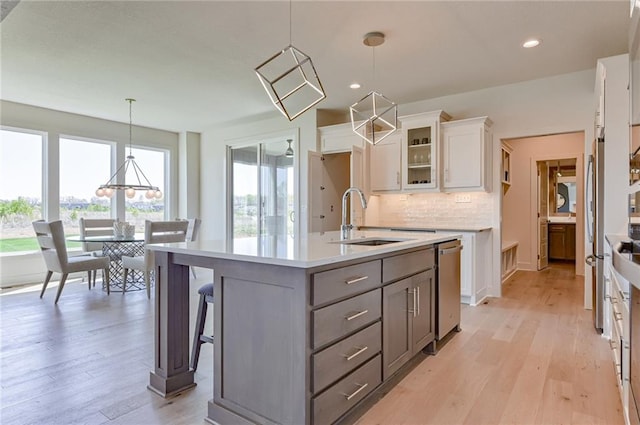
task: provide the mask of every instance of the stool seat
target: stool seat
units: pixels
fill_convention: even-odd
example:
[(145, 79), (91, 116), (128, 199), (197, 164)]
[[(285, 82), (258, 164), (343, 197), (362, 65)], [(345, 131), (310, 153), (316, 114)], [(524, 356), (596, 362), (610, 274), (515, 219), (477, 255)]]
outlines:
[(213, 336), (204, 335), (204, 329), (206, 321), (206, 316), (208, 307), (208, 303), (213, 303), (213, 289), (214, 291), (213, 283), (208, 283), (201, 286), (198, 290), (198, 294), (200, 295), (198, 303), (198, 310), (195, 329), (190, 366), (193, 371), (196, 371), (199, 358), (200, 350), (202, 343), (213, 343)]

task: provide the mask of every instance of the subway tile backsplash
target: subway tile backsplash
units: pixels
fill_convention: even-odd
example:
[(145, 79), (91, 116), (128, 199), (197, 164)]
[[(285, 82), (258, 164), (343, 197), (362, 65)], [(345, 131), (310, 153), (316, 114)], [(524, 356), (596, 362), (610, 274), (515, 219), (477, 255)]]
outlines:
[[(493, 201), (490, 193), (480, 192), (471, 192), (467, 193), (448, 193), (397, 194), (371, 195), (365, 214), (365, 224), (371, 226), (408, 226), (425, 227), (439, 225), (450, 225), (491, 226), (493, 210)], [(460, 198), (468, 197), (471, 202), (457, 202)]]

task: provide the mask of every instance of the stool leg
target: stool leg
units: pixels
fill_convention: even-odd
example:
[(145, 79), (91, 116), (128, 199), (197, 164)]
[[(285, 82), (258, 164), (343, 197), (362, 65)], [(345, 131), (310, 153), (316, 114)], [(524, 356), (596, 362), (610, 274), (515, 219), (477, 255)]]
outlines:
[(196, 371), (199, 358), (202, 341), (201, 342), (200, 336), (203, 334), (206, 320), (207, 307), (206, 299), (205, 295), (200, 295), (194, 336), (190, 368), (195, 372)]

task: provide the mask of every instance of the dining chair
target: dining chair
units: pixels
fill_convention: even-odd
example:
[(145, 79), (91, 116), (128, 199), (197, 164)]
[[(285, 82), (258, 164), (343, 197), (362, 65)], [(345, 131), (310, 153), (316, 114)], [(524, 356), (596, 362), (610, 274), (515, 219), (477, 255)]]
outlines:
[[(196, 241), (197, 239), (201, 223), (201, 219), (197, 218), (192, 218), (186, 219), (176, 218), (176, 220), (181, 220), (189, 222), (186, 235), (186, 241)], [(196, 278), (196, 272), (194, 267), (190, 267), (193, 277)]]
[[(79, 220), (79, 228), (81, 237), (102, 236), (113, 235), (113, 224), (115, 223), (115, 219), (89, 219), (82, 217)], [(95, 257), (103, 257), (103, 246), (102, 242), (83, 242), (82, 245), (83, 252), (87, 253)], [(95, 286), (97, 271), (93, 271), (93, 286)]]
[[(186, 237), (189, 221), (155, 221), (145, 220), (145, 244), (161, 243), (184, 242)], [(143, 256), (122, 256), (122, 264), (124, 271), (124, 278), (123, 282), (126, 284), (128, 274), (128, 270), (138, 270), (144, 272), (146, 289), (148, 298), (150, 298), (150, 288), (151, 282), (150, 278), (151, 272), (155, 267), (155, 254), (146, 248)], [(123, 294), (125, 291), (125, 286), (123, 286)]]
[(57, 304), (69, 273), (83, 272), (86, 271), (89, 275), (89, 288), (91, 288), (91, 272), (99, 269), (103, 269), (103, 278), (107, 283), (107, 292), (109, 295), (109, 258), (105, 257), (95, 257), (85, 256), (69, 257), (67, 251), (64, 230), (61, 220), (49, 222), (42, 220), (32, 222), (32, 223), (47, 269), (47, 273), (40, 296), (41, 299), (54, 272), (61, 273), (62, 275), (55, 299), (55, 303)]

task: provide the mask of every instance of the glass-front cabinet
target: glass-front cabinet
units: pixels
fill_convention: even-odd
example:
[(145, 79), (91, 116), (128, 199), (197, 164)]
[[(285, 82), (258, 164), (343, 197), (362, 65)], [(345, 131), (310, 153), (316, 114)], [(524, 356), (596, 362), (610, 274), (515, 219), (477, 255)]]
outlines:
[(438, 152), (440, 130), (438, 125), (443, 121), (447, 121), (451, 118), (442, 110), (400, 117), (402, 132), (402, 185), (403, 189), (436, 189), (438, 185)]

